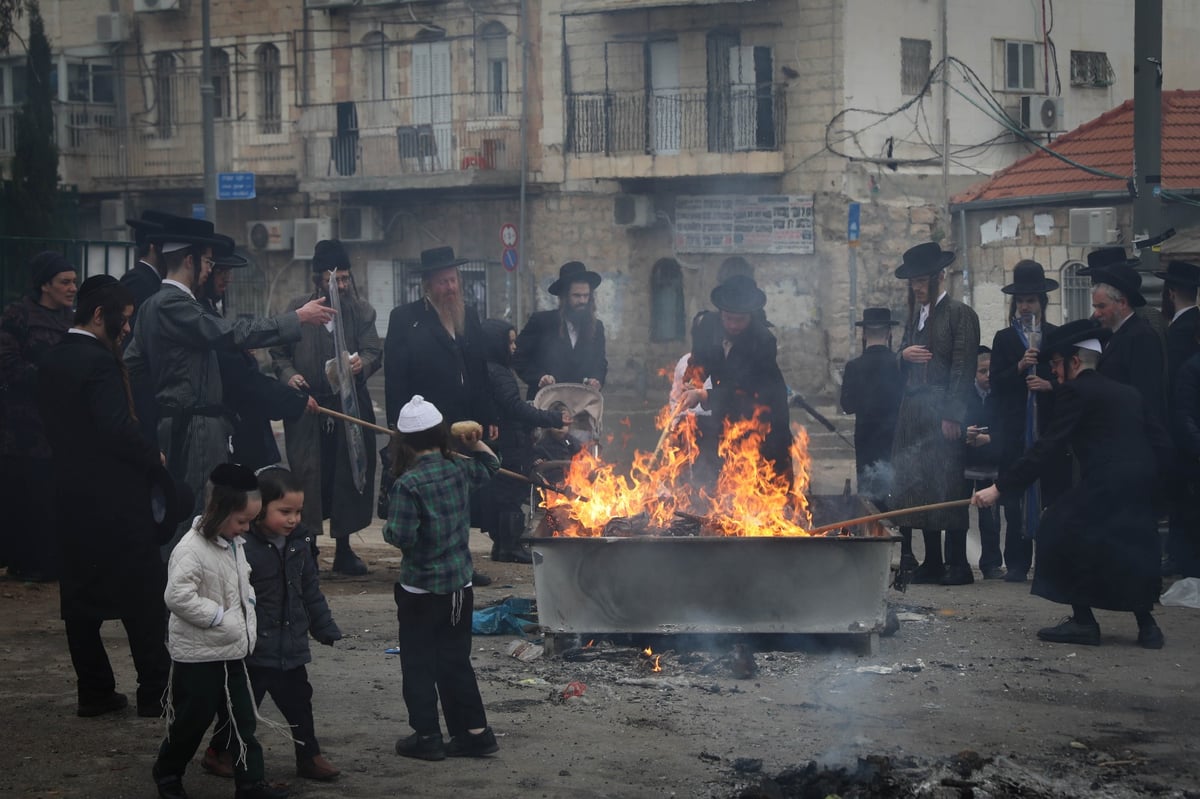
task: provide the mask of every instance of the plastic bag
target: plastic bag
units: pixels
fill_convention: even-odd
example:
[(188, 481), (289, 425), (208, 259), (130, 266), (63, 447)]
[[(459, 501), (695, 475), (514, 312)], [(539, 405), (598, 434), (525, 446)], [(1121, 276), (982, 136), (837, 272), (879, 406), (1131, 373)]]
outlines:
[(513, 634), (524, 636), (528, 626), (536, 624), (533, 599), (510, 597), (495, 605), (474, 611), (472, 621), (472, 635), (490, 635)]
[(1168, 606), (1176, 606), (1194, 608), (1200, 608), (1200, 578), (1191, 577), (1178, 580), (1160, 596), (1161, 605)]

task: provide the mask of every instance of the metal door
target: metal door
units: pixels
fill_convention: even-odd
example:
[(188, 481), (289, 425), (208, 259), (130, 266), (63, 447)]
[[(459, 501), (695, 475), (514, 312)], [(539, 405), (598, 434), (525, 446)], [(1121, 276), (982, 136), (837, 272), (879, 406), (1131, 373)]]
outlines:
[(433, 42), (413, 45), (413, 73), (414, 121), (419, 126), (429, 126), (435, 146), (432, 154), (423, 154), (426, 160), (425, 168), (430, 171), (446, 168), (455, 163), (452, 150), (452, 127), (453, 105), (450, 48), (449, 42)]
[(648, 43), (648, 72), (650, 91), (650, 152), (657, 154), (676, 154), (680, 151), (681, 106), (679, 68), (679, 44), (674, 39)]

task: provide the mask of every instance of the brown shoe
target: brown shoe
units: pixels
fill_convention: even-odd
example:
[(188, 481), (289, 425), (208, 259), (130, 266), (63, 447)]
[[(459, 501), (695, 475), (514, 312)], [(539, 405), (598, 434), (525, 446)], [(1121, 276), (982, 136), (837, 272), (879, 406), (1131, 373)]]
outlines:
[(341, 772), (322, 755), (318, 754), (311, 759), (297, 762), (297, 773), (299, 777), (320, 781), (330, 781), (339, 776)]
[(226, 778), (234, 778), (234, 760), (232, 752), (224, 751), (220, 752), (208, 746), (201, 761), (202, 769), (215, 776)]

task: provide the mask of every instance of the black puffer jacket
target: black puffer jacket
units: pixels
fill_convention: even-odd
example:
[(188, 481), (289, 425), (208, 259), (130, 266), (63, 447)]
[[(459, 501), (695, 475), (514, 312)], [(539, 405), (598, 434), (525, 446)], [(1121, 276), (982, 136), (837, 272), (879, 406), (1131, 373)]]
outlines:
[(250, 665), (290, 671), (312, 661), (308, 640), (309, 634), (321, 643), (331, 644), (342, 637), (320, 588), (311, 548), (313, 535), (301, 524), (288, 537), (282, 551), (254, 524), (245, 538), (245, 553), (251, 568), (250, 581), (255, 591), (258, 628), (257, 643), (247, 661)]
[(505, 468), (525, 474), (532, 465), (532, 428), (545, 427), (562, 428), (561, 415), (551, 411), (540, 410), (522, 399), (518, 383), (511, 366), (512, 360), (509, 343), (509, 334), (516, 329), (505, 320), (489, 319), (483, 322), (483, 326), (489, 390), (498, 415), (500, 434), (496, 447)]

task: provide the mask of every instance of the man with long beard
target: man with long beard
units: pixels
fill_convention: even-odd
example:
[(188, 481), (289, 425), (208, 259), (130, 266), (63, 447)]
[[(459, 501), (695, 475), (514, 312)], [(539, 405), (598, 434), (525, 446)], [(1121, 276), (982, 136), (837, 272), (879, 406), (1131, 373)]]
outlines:
[[(402, 407), (415, 395), (419, 395), (439, 409), (448, 423), (467, 420), (477, 421), (488, 429), (490, 439), (496, 439), (495, 414), (487, 390), (487, 375), (482, 328), (476, 308), (465, 304), (458, 267), (467, 259), (456, 258), (452, 247), (441, 247), (422, 251), (418, 268), (424, 296), (414, 302), (394, 308), (390, 315), (384, 351), (386, 413), (389, 425), (394, 427)], [(475, 585), (486, 585), (491, 579), (476, 572), (471, 579)]]
[(559, 278), (548, 287), (549, 293), (558, 297), (559, 309), (533, 313), (518, 337), (514, 363), (515, 370), (528, 387), (528, 399), (532, 400), (540, 388), (557, 382), (580, 383), (600, 389), (606, 380), (607, 368), (603, 322), (597, 319), (594, 293), (601, 281), (600, 274), (588, 270), (582, 262), (572, 261), (561, 266)]

